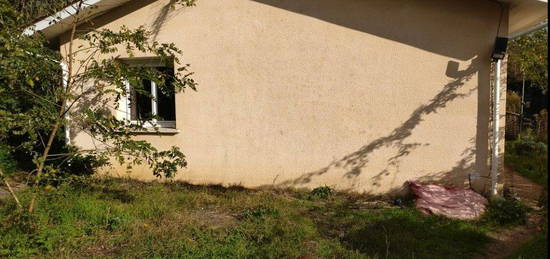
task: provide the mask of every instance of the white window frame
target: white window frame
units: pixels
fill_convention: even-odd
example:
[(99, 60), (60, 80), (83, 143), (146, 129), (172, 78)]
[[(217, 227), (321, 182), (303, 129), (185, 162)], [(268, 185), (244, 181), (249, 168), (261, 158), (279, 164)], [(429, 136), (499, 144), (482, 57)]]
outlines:
[[(125, 80), (126, 95), (120, 103), (124, 106), (119, 112), (119, 118), (126, 120), (133, 124), (138, 124), (139, 122), (131, 119), (131, 86), (128, 80)], [(134, 58), (121, 58), (122, 62), (127, 62), (134, 66), (157, 67), (163, 67), (166, 65), (161, 63), (157, 57), (138, 57)], [(144, 128), (156, 128), (154, 127), (163, 128), (176, 129), (176, 121), (160, 121), (156, 119), (152, 119), (152, 120), (144, 122)], [(151, 94), (153, 98), (151, 99), (152, 115), (154, 116), (158, 115), (158, 104), (157, 99), (158, 93), (158, 89), (155, 82), (151, 80)]]
[[(126, 90), (126, 94), (124, 102), (125, 106), (125, 119), (129, 121), (133, 124), (138, 124), (139, 121), (131, 119), (131, 87), (130, 83), (126, 79), (125, 84)], [(144, 128), (152, 128), (156, 127), (163, 128), (169, 128), (176, 129), (176, 121), (160, 121), (154, 118), (149, 121), (144, 121)], [(158, 95), (158, 89), (155, 82), (151, 80), (151, 97), (152, 95), (151, 103), (152, 107), (151, 112), (153, 116), (158, 115), (158, 101), (157, 97)]]

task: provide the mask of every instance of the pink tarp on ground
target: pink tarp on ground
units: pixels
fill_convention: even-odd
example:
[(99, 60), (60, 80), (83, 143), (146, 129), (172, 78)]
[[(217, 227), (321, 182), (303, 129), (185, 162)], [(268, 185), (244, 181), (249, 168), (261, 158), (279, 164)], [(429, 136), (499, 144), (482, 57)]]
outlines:
[(433, 184), (422, 185), (414, 182), (409, 182), (409, 185), (412, 191), (417, 198), (415, 204), (417, 209), (426, 214), (430, 214), (443, 215), (452, 218), (462, 219), (466, 220), (479, 218), (484, 212), (488, 203), (486, 198), (472, 190), (461, 188), (450, 188), (439, 185)]

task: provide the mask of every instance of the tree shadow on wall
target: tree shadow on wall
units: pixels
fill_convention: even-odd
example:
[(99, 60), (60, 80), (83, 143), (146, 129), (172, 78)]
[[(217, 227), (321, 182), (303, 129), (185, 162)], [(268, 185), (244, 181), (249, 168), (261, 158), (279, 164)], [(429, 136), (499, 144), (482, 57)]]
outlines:
[[(473, 77), (478, 71), (479, 59), (475, 58), (465, 70), (459, 71), (457, 62), (449, 61), (447, 67), (446, 75), (454, 79), (443, 87), (443, 90), (436, 95), (426, 104), (422, 105), (413, 111), (409, 118), (402, 124), (394, 129), (390, 134), (376, 139), (358, 149), (358, 150), (348, 154), (324, 167), (318, 170), (304, 174), (294, 179), (287, 180), (277, 184), (277, 186), (298, 186), (307, 184), (313, 181), (313, 179), (324, 175), (333, 169), (344, 170), (342, 178), (352, 179), (356, 178), (364, 173), (363, 170), (367, 165), (372, 154), (378, 150), (385, 147), (390, 147), (394, 148), (398, 151), (388, 159), (386, 168), (380, 172), (370, 177), (371, 182), (373, 186), (379, 186), (383, 177), (390, 175), (389, 169), (392, 167), (398, 168), (402, 158), (406, 157), (418, 147), (429, 144), (415, 143), (406, 143), (406, 140), (411, 136), (414, 129), (429, 115), (437, 112), (448, 105), (447, 104), (458, 98), (464, 98), (476, 91), (477, 87), (471, 89), (464, 93), (459, 92), (463, 85)], [(463, 172), (472, 169), (471, 163), (475, 155), (475, 143), (462, 154), (464, 158), (453, 168)], [(437, 174), (444, 174), (443, 171)]]
[(176, 0), (171, 0), (163, 5), (159, 0), (134, 0), (119, 6), (105, 13), (91, 19), (79, 25), (78, 32), (83, 33), (105, 26), (121, 18), (129, 15), (147, 6), (151, 5), (162, 5), (161, 7), (159, 6), (159, 11), (151, 14), (150, 15), (155, 18), (148, 28), (152, 34), (151, 40), (156, 40), (166, 22), (171, 18), (175, 17), (183, 11), (187, 9), (187, 7), (180, 8)]
[(475, 137), (470, 139), (471, 146), (467, 147), (461, 154), (462, 159), (456, 162), (455, 166), (454, 166), (449, 170), (441, 171), (433, 173), (430, 173), (424, 176), (417, 178), (416, 181), (424, 183), (435, 183), (442, 184), (448, 186), (452, 186), (457, 184), (461, 184), (470, 185), (471, 183), (469, 178), (469, 174), (474, 170), (474, 165), (476, 152), (475, 145)]

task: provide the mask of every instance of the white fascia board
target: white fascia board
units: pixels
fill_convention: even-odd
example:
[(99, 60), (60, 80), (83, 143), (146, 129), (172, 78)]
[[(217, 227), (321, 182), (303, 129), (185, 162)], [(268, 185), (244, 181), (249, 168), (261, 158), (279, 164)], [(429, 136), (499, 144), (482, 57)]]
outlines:
[(535, 26), (527, 28), (527, 29), (520, 31), (512, 33), (514, 34), (509, 34), (508, 37), (508, 39), (513, 39), (524, 35), (530, 33), (548, 26), (548, 22), (546, 19), (545, 21)]
[[(82, 0), (82, 2), (79, 1), (70, 5), (53, 15), (45, 18), (28, 27), (24, 32), (25, 35), (31, 35), (40, 30), (46, 38), (53, 38), (71, 29), (71, 26), (75, 19), (79, 19), (79, 23), (84, 22), (89, 19), (102, 14), (112, 9), (120, 6), (130, 1), (131, 0)], [(80, 12), (76, 15), (80, 2), (82, 5)]]
[(509, 19), (508, 34), (508, 38), (514, 38), (540, 28), (544, 27), (548, 18), (547, 4), (547, 0), (519, 0), (510, 2)]
[(78, 2), (68, 6), (62, 10), (51, 16), (47, 17), (42, 20), (37, 22), (33, 25), (25, 29), (23, 33), (25, 35), (32, 35), (37, 31), (41, 31), (47, 28), (56, 24), (64, 21), (72, 17), (76, 14), (78, 10), (80, 5), (82, 5), (81, 12), (97, 4), (104, 0), (84, 0), (82, 3)]

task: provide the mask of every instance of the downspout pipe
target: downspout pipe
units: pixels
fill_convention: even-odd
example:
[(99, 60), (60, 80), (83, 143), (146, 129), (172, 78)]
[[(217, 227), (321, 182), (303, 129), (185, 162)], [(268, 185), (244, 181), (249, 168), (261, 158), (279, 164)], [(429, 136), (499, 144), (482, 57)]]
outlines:
[[(491, 177), (490, 192), (491, 196), (495, 196), (498, 195), (498, 191), (497, 187), (498, 183), (499, 167), (499, 159), (500, 127), (500, 108), (501, 72), (501, 59), (496, 59), (495, 68), (495, 82), (493, 92), (493, 137), (491, 159), (491, 166), (490, 179)], [(548, 26), (548, 21), (546, 20), (537, 25), (520, 32), (508, 36), (508, 40), (510, 40), (524, 35), (547, 26)]]
[[(68, 85), (68, 68), (67, 64), (61, 61), (59, 61), (59, 63), (62, 69), (62, 85), (63, 89), (66, 89)], [(65, 112), (65, 121), (66, 119), (65, 128), (65, 142), (66, 146), (71, 144), (70, 132), (69, 121), (70, 117), (69, 116), (69, 112)]]
[(495, 66), (495, 83), (493, 93), (494, 100), (493, 101), (493, 136), (491, 166), (491, 186), (490, 192), (491, 196), (495, 196), (498, 194), (497, 190), (499, 162), (499, 154), (500, 132), (499, 122), (500, 116), (500, 98), (501, 76), (501, 59), (497, 59)]

